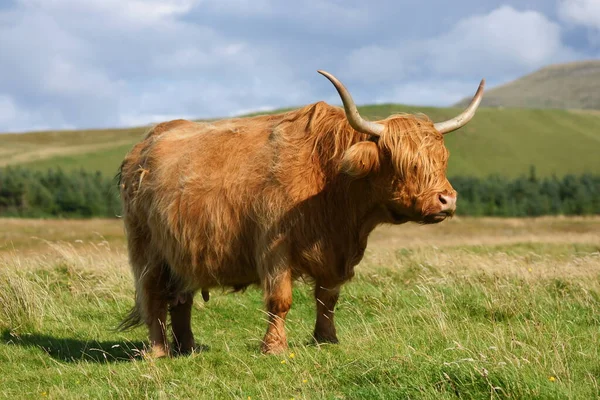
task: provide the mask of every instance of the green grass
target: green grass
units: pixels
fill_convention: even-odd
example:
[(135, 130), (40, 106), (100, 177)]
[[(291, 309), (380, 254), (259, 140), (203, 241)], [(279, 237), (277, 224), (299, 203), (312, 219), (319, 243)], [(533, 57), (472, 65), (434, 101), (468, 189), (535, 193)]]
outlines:
[[(102, 171), (105, 176), (114, 176), (117, 172), (119, 166), (131, 148), (133, 144), (126, 144), (96, 151), (88, 153), (84, 155), (76, 154), (61, 156), (21, 164), (24, 167), (28, 167), (35, 170), (45, 171), (50, 168), (55, 168), (59, 166), (66, 171), (79, 169), (83, 168), (87, 170), (96, 171)], [(85, 160), (81, 159), (85, 156)]]
[(93, 170), (99, 170), (108, 175), (114, 175), (124, 156), (136, 142), (140, 140), (147, 128), (123, 129), (37, 132), (21, 134), (0, 134), (0, 167), (12, 165), (20, 165), (35, 169), (43, 169), (60, 167), (66, 170), (83, 168)]
[[(530, 165), (535, 165), (539, 176), (574, 174), (600, 170), (600, 158), (597, 153), (600, 143), (600, 114), (560, 110), (500, 109), (482, 108), (466, 127), (447, 136), (446, 142), (451, 154), (448, 174), (484, 176), (496, 174), (512, 177), (528, 173)], [(60, 166), (65, 169), (83, 168), (100, 171), (109, 176), (114, 175), (126, 152), (141, 138), (145, 128), (86, 131), (52, 132), (0, 135), (0, 167), (8, 165), (22, 165), (36, 169)], [(366, 118), (379, 119), (398, 112), (423, 112), (436, 121), (447, 119), (461, 112), (459, 108), (412, 107), (392, 104), (359, 107)]]
[[(173, 398), (307, 399), (406, 398), (444, 399), (457, 398), (503, 398), (584, 399), (600, 397), (600, 281), (600, 219), (543, 219), (520, 224), (518, 220), (456, 220), (442, 228), (413, 226), (388, 228), (375, 234), (355, 279), (344, 286), (336, 315), (340, 345), (314, 346), (310, 340), (314, 319), (314, 304), (309, 286), (298, 283), (294, 290), (294, 303), (287, 320), (289, 351), (279, 357), (259, 354), (259, 343), (266, 327), (260, 291), (250, 288), (246, 293), (226, 294), (214, 291), (208, 304), (197, 298), (193, 313), (193, 329), (202, 349), (194, 355), (169, 359), (147, 360), (139, 357), (147, 342), (144, 328), (123, 333), (111, 331), (132, 304), (133, 293), (123, 243), (115, 239), (110, 242), (86, 236), (86, 229), (74, 220), (71, 230), (81, 232), (84, 244), (69, 235), (27, 254), (24, 246), (0, 255), (0, 396), (11, 398)], [(393, 238), (416, 237), (422, 242), (392, 247)], [(505, 243), (499, 230), (512, 229), (515, 239)], [(455, 236), (447, 241), (430, 238), (438, 229), (440, 237)], [(28, 221), (21, 222), (25, 230), (34, 231)], [(113, 222), (107, 222), (107, 232), (114, 232)], [(18, 221), (10, 220), (14, 231)], [(48, 220), (49, 228), (58, 223)]]

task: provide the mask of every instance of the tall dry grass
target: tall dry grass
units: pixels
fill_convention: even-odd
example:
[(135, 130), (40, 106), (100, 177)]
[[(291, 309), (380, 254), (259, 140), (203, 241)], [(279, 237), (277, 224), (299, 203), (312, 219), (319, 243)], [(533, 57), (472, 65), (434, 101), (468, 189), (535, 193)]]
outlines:
[(357, 277), (343, 288), (336, 316), (340, 345), (315, 347), (309, 340), (314, 321), (314, 304), (310, 287), (299, 282), (294, 289), (294, 303), (287, 322), (290, 350), (279, 358), (260, 355), (259, 344), (266, 322), (260, 291), (252, 289), (243, 294), (224, 294), (216, 290), (207, 304), (197, 299), (193, 313), (193, 330), (202, 347), (193, 356), (162, 360), (142, 360), (137, 356), (146, 345), (144, 328), (121, 334), (112, 330), (133, 303), (133, 290), (119, 221), (9, 221), (10, 228), (0, 225), (0, 236), (19, 245), (0, 250), (0, 364), (7, 366), (0, 375), (0, 397), (15, 398), (49, 397), (54, 398), (310, 398), (597, 398), (600, 354), (600, 218), (544, 218), (531, 220), (457, 219), (438, 226), (386, 227), (375, 231), (363, 261), (357, 268)]

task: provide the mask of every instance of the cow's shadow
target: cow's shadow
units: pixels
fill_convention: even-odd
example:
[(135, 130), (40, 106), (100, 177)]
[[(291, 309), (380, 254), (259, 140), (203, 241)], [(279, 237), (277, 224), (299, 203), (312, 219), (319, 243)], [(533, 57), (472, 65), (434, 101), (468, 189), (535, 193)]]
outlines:
[(20, 346), (26, 348), (37, 348), (43, 351), (53, 358), (65, 362), (80, 362), (107, 363), (128, 362), (133, 360), (142, 358), (142, 352), (146, 347), (145, 343), (138, 341), (133, 342), (117, 341), (99, 341), (74, 338), (64, 338), (56, 337), (40, 333), (28, 333), (20, 335), (16, 335), (9, 330), (4, 330), (1, 337), (2, 343), (11, 346)]

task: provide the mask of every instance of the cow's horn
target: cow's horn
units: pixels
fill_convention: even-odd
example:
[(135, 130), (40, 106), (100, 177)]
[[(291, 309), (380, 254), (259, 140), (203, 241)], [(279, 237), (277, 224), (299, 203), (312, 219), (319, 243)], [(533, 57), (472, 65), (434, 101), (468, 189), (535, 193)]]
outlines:
[(437, 123), (434, 124), (435, 129), (441, 133), (441, 134), (445, 134), (458, 129), (467, 124), (473, 117), (482, 99), (485, 83), (485, 79), (482, 79), (479, 86), (477, 91), (468, 107), (459, 115), (449, 120)]
[(331, 74), (322, 70), (316, 71), (321, 74), (331, 81), (337, 90), (342, 100), (344, 107), (347, 119), (350, 124), (356, 131), (375, 136), (380, 136), (384, 128), (383, 125), (363, 119), (360, 115), (354, 102), (349, 92), (341, 82)]

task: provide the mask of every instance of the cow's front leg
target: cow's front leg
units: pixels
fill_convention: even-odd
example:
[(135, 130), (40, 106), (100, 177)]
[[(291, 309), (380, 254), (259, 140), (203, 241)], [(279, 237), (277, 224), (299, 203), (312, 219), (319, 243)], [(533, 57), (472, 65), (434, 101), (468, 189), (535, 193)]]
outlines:
[(290, 270), (285, 270), (274, 276), (265, 277), (263, 284), (265, 293), (265, 301), (268, 315), (269, 323), (261, 348), (262, 352), (268, 354), (275, 354), (283, 352), (287, 349), (287, 342), (285, 330), (285, 319), (292, 303), (292, 276)]
[(336, 286), (327, 287), (317, 282), (315, 286), (315, 296), (317, 313), (315, 329), (313, 335), (314, 339), (319, 343), (338, 343), (334, 321), (334, 309), (339, 297), (340, 287)]

